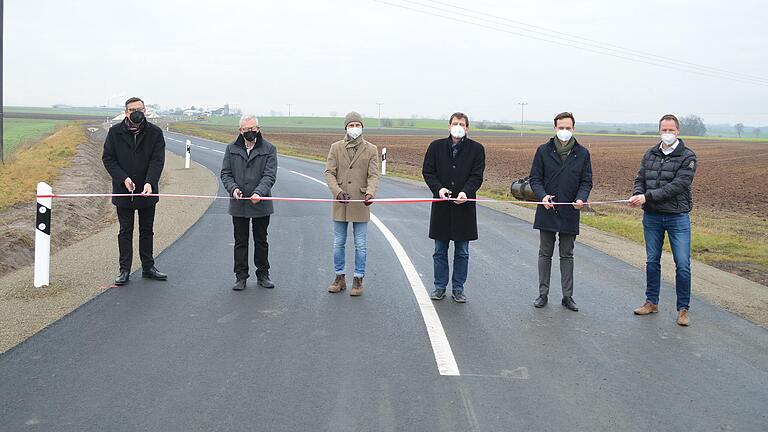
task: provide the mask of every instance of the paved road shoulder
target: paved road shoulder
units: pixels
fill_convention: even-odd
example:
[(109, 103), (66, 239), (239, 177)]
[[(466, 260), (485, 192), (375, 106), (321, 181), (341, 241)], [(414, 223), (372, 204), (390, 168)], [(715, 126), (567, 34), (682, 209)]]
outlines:
[[(112, 282), (118, 270), (117, 230), (119, 226), (115, 223), (85, 239), (64, 249), (52, 256), (51, 269), (51, 286), (35, 289), (32, 285), (32, 267), (25, 267), (0, 278), (0, 353), (8, 350), (71, 312), (104, 291)], [(159, 202), (155, 222), (155, 255), (159, 254), (176, 240), (198, 220), (210, 205), (211, 200), (188, 200), (167, 198)], [(166, 164), (161, 181), (163, 193), (214, 195), (219, 185), (212, 172), (197, 164), (185, 171), (183, 158), (166, 151)], [(140, 267), (137, 246), (134, 251), (134, 271)], [(138, 229), (136, 229), (134, 244), (138, 244)]]

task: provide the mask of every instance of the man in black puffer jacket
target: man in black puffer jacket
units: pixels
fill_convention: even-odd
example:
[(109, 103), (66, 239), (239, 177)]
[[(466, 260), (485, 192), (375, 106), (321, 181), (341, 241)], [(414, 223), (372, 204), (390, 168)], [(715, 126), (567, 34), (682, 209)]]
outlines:
[(643, 223), (647, 257), (646, 274), (647, 279), (646, 300), (644, 305), (634, 310), (636, 315), (646, 315), (657, 312), (661, 279), (661, 269), (660, 262), (665, 231), (667, 233), (676, 265), (676, 284), (678, 317), (676, 322), (683, 327), (689, 325), (689, 307), (691, 287), (690, 259), (691, 241), (691, 227), (689, 214), (693, 205), (691, 186), (696, 168), (696, 154), (679, 139), (679, 121), (674, 115), (668, 114), (662, 117), (659, 124), (661, 143), (654, 146), (645, 153), (635, 181), (633, 195), (628, 202), (631, 207), (643, 206)]

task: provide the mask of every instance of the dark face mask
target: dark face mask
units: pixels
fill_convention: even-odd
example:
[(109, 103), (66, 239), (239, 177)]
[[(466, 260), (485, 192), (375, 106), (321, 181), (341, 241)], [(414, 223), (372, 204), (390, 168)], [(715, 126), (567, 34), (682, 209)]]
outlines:
[(243, 135), (246, 140), (250, 142), (254, 142), (257, 138), (258, 136), (258, 132), (256, 131), (246, 131), (248, 132), (244, 132)]
[(145, 118), (145, 116), (143, 112), (139, 111), (135, 111), (130, 113), (129, 118), (132, 123), (137, 124), (141, 123)]

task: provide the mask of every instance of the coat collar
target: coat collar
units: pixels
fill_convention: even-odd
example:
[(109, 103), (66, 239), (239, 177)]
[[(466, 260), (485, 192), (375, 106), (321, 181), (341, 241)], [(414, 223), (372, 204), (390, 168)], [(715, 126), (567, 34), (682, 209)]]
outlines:
[(662, 157), (669, 157), (678, 156), (682, 155), (685, 149), (685, 145), (683, 139), (678, 138), (679, 142), (677, 146), (673, 152), (667, 155), (662, 152), (660, 148), (660, 142), (656, 144), (652, 150), (653, 152)]
[(244, 138), (241, 133), (237, 138), (232, 144), (233, 147), (236, 153), (240, 155), (248, 161), (258, 155), (268, 154), (267, 146), (265, 145), (266, 141), (259, 133), (256, 143), (249, 155), (246, 148)]
[(348, 161), (350, 165), (354, 164), (358, 160), (365, 149), (372, 144), (367, 141), (362, 137), (358, 137), (360, 142), (357, 146), (357, 150), (354, 157), (350, 160), (349, 157), (349, 153), (347, 153), (347, 144), (351, 141), (347, 141), (346, 136), (341, 142), (341, 146), (343, 157)]
[[(555, 142), (556, 137), (552, 137), (546, 144), (547, 154), (554, 159), (559, 163), (562, 163), (558, 155), (556, 147)], [(571, 149), (571, 154), (576, 154), (576, 152), (580, 152), (582, 147), (576, 138), (574, 136), (574, 145), (572, 151)], [(570, 158), (566, 158), (567, 163)]]

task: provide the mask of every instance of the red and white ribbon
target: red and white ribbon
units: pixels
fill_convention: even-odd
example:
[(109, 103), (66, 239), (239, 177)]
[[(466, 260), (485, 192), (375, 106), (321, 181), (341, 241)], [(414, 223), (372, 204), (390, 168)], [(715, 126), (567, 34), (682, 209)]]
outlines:
[[(153, 197), (199, 199), (250, 200), (250, 197), (235, 198), (228, 196), (208, 195), (174, 194), (165, 193), (157, 194), (129, 194), (93, 193), (65, 193), (59, 194), (36, 195), (38, 199), (45, 198), (55, 199), (70, 198), (96, 198), (119, 197)], [(458, 201), (458, 198), (375, 198), (368, 201), (372, 203), (389, 204), (428, 203)], [(347, 203), (358, 202), (362, 203), (367, 201), (361, 199), (352, 199), (344, 201), (330, 198), (272, 197), (259, 197), (260, 201), (314, 202), (343, 202)], [(466, 198), (467, 202), (520, 204), (543, 205), (543, 202), (537, 201), (502, 200), (483, 198)], [(605, 204), (628, 203), (628, 199), (615, 200), (595, 201), (584, 202), (584, 205), (598, 205)], [(575, 203), (567, 202), (552, 202), (547, 204), (558, 206), (569, 205), (575, 205)]]

